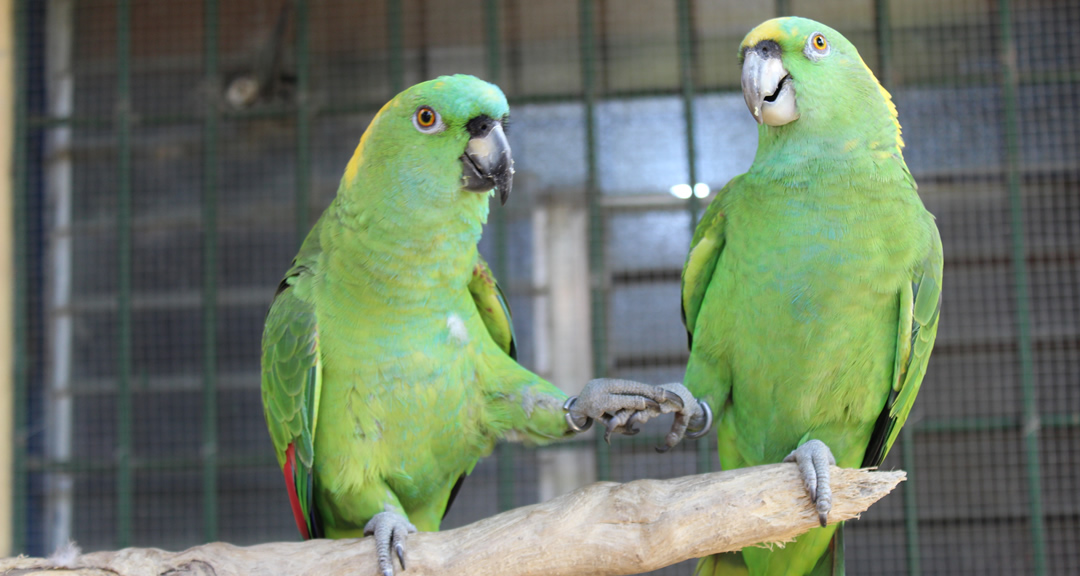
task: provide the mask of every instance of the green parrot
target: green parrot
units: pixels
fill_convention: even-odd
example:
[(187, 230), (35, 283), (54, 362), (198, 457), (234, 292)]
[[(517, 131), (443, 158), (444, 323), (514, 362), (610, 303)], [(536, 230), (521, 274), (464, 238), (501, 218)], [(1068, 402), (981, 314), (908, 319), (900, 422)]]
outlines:
[(893, 102), (848, 40), (828, 26), (804, 18), (779, 18), (762, 23), (748, 34), (739, 47), (744, 98), (759, 127), (758, 151), (748, 172), (731, 180), (711, 203), (696, 229), (682, 276), (682, 309), (692, 349), (684, 382), (694, 396), (716, 407), (720, 459), (724, 470), (784, 461), (797, 461), (822, 525), (781, 548), (752, 548), (702, 559), (695, 573), (771, 575), (836, 574), (843, 572), (842, 532), (825, 524), (831, 503), (827, 466), (866, 467), (880, 465), (908, 416), (924, 376), (938, 326), (943, 261), (941, 240), (932, 215), (924, 208), (902, 154), (901, 130)]
[(437, 530), (464, 478), (501, 437), (541, 444), (569, 436), (599, 418), (610, 432), (635, 433), (636, 425), (662, 413), (676, 413), (676, 427), (701, 411), (697, 403), (683, 410), (687, 391), (605, 379), (591, 382), (573, 399), (515, 362), (514, 333), (506, 300), (477, 250), (491, 195), (497, 191), (504, 203), (512, 188), (513, 158), (503, 129), (509, 112), (506, 99), (498, 87), (467, 75), (442, 77), (410, 87), (387, 103), (373, 119), (347, 165), (337, 195), (310, 232), (281, 283), (266, 318), (262, 344), (262, 397), (267, 424), (285, 480), (292, 510), (303, 538), (374, 535), (381, 573), (393, 576), (392, 553), (405, 569), (405, 542), (409, 532)]

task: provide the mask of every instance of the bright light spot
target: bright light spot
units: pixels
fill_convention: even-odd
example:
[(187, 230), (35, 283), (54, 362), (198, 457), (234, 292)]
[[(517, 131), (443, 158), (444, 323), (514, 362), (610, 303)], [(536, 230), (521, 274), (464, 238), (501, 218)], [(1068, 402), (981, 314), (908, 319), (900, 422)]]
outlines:
[(699, 182), (692, 187), (688, 184), (679, 184), (673, 185), (670, 189), (670, 193), (674, 196), (681, 199), (689, 199), (692, 195), (701, 198), (706, 198), (710, 194), (711, 190), (708, 184)]
[(670, 187), (670, 193), (674, 196), (681, 199), (686, 199), (690, 198), (692, 194), (692, 190), (689, 184), (678, 184)]

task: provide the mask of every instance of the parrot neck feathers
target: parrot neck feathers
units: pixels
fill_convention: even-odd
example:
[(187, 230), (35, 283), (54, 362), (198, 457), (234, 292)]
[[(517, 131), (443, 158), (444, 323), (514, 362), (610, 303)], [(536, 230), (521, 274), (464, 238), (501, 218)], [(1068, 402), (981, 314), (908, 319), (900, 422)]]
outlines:
[[(385, 298), (395, 301), (410, 302), (429, 299), (433, 293), (458, 285), (464, 288), (470, 279), (484, 219), (456, 211), (448, 211), (435, 223), (432, 218), (421, 218), (419, 222), (388, 217), (375, 205), (357, 206), (338, 197), (323, 217), (332, 219), (333, 225), (322, 227), (321, 239), (326, 273), (352, 297), (358, 297), (363, 293), (371, 293), (378, 300)], [(465, 197), (465, 203), (473, 198)]]

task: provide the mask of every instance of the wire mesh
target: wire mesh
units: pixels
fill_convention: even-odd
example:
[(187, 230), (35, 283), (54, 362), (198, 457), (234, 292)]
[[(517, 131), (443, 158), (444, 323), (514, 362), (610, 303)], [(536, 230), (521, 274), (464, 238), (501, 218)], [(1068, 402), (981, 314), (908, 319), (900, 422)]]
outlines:
[[(736, 47), (747, 30), (775, 14), (798, 13), (827, 23), (845, 34), (892, 93), (904, 127), (905, 155), (927, 207), (936, 215), (946, 253), (943, 320), (926, 381), (905, 432), (884, 466), (907, 469), (910, 481), (848, 528), (847, 555), (852, 574), (1080, 574), (1080, 342), (1080, 70), (1080, 6), (1066, 2), (948, 0), (735, 2), (612, 0), (389, 0), (362, 2), (322, 0), (53, 0), (20, 3), (16, 173), (18, 228), (16, 550), (41, 555), (71, 537), (87, 551), (133, 545), (178, 549), (216, 538), (242, 544), (297, 537), (260, 409), (259, 342), (265, 310), (301, 238), (336, 192), (342, 170), (373, 113), (399, 89), (442, 73), (469, 73), (497, 82), (512, 102), (510, 137), (518, 172), (510, 205), (494, 208), (480, 247), (510, 295), (522, 364), (551, 379), (576, 358), (558, 347), (559, 327), (574, 322), (590, 374), (660, 382), (680, 380), (688, 355), (679, 313), (680, 272), (698, 210), (753, 160), (757, 133), (739, 92)], [(653, 453), (661, 428), (650, 426), (638, 437), (605, 444), (590, 436), (543, 450), (505, 444), (475, 469), (443, 525), (452, 528), (547, 495), (545, 474), (563, 451), (598, 479), (666, 478), (719, 468), (715, 439), (684, 443), (668, 455)], [(574, 284), (587, 294), (589, 316), (555, 319), (556, 304), (569, 293), (553, 267), (571, 266), (573, 256), (586, 262)], [(702, 183), (713, 191), (706, 198), (675, 199), (669, 188)], [(656, 572), (686, 575), (692, 562)]]

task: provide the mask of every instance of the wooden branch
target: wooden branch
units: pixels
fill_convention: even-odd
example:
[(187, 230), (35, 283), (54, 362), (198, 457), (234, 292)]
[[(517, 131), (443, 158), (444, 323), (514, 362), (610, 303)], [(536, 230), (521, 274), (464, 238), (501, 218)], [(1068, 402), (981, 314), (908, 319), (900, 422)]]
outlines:
[[(520, 508), (450, 531), (417, 534), (409, 537), (406, 576), (501, 576), (627, 575), (650, 571), (685, 560), (765, 542), (786, 542), (818, 523), (794, 464), (777, 464), (666, 480), (640, 480), (624, 484), (597, 483), (541, 504)], [(58, 570), (49, 560), (23, 557), (0, 560), (0, 575), (19, 576), (53, 568), (43, 576), (73, 575), (92, 576), (270, 575), (363, 576), (379, 574), (371, 537), (360, 540), (321, 540), (240, 547), (216, 542), (173, 554), (157, 549), (132, 549), (84, 554), (65, 566), (74, 570)], [(833, 468), (831, 472), (834, 507), (828, 519), (833, 523), (854, 518), (905, 479), (905, 473)]]

